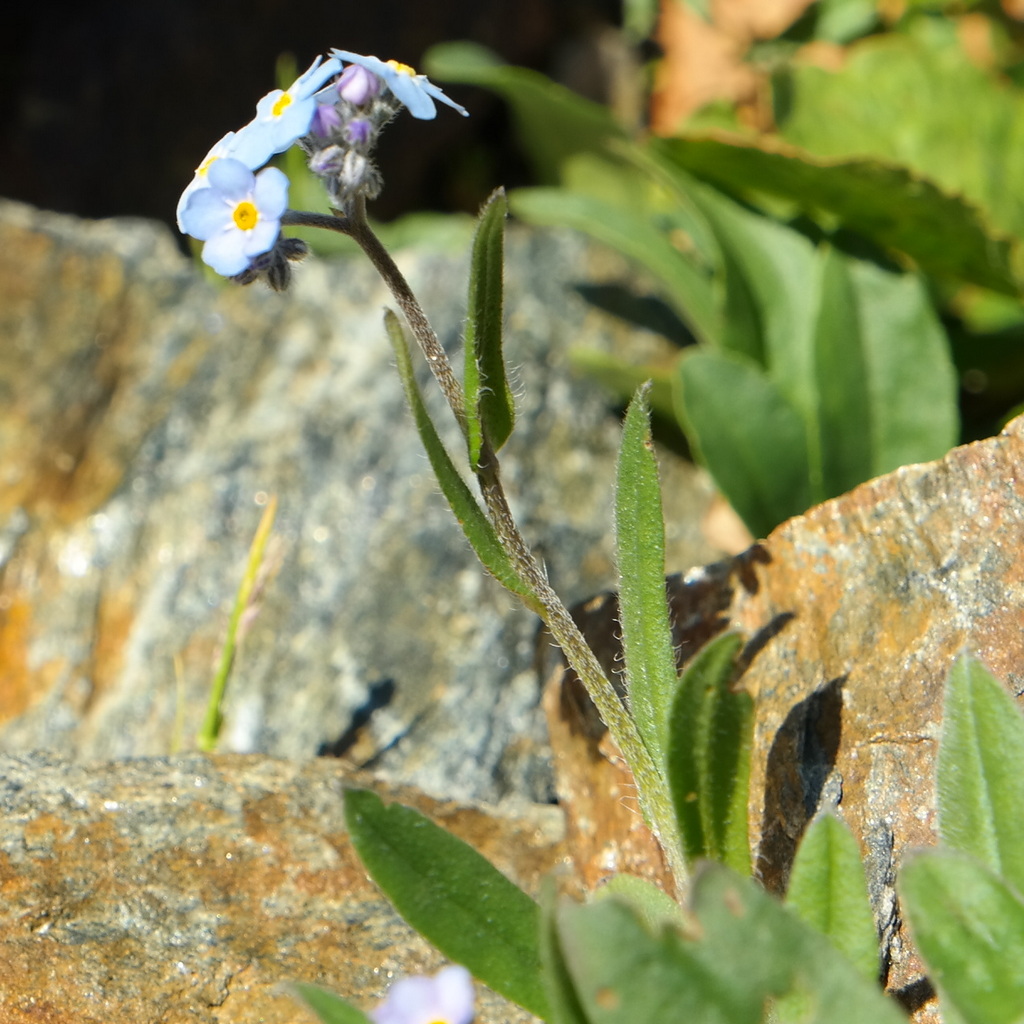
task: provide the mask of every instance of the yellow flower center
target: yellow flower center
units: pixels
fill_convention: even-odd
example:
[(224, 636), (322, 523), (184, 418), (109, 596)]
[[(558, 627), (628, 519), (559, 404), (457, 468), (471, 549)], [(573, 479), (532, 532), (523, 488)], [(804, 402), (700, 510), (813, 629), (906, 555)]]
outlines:
[[(387, 65), (395, 71), (407, 75), (411, 77), (415, 77), (417, 73), (414, 68), (406, 64), (401, 63), (395, 60), (387, 60)], [(436, 1022), (432, 1022), (432, 1024), (436, 1024)], [(440, 1024), (444, 1024), (444, 1022), (440, 1022)]]
[(237, 204), (233, 212), (233, 219), (235, 224), (240, 230), (247, 231), (253, 229), (256, 225), (259, 219), (259, 213), (255, 205), (251, 201), (245, 200)]
[(293, 97), (287, 92), (283, 92), (281, 96), (276, 100), (271, 109), (271, 111), (274, 117), (280, 117), (284, 112), (293, 102)]

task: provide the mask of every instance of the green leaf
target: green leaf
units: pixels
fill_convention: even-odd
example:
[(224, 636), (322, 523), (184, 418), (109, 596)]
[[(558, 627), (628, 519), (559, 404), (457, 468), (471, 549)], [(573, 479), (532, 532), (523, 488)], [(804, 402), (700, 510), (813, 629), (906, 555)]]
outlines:
[(624, 1024), (697, 1021), (707, 1024), (761, 1024), (768, 1001), (774, 1000), (777, 1024), (898, 1024), (906, 1019), (872, 982), (866, 982), (839, 952), (751, 880), (709, 862), (695, 878), (688, 924), (681, 931), (669, 926), (651, 932), (631, 908), (612, 898), (581, 906), (563, 902), (557, 912), (557, 929), (565, 964), (589, 1022), (593, 1024)]
[(470, 464), (475, 468), (479, 465), (482, 441), (485, 436), (495, 452), (499, 450), (511, 434), (514, 423), (514, 403), (506, 375), (502, 350), (503, 320), (503, 260), (504, 220), (507, 214), (507, 203), (503, 189), (497, 189), (489, 198), (482, 212), (472, 251), (467, 322), (465, 333), (465, 394)]
[(856, 295), (860, 340), (866, 369), (871, 415), (873, 452), (870, 476), (882, 475), (904, 465), (940, 458), (956, 444), (959, 436), (958, 377), (951, 358), (949, 341), (920, 277), (889, 271), (867, 260), (848, 260), (850, 278)]
[(440, 486), (460, 526), (483, 565), (507, 589), (523, 598), (533, 610), (539, 611), (540, 603), (527, 583), (519, 578), (493, 527), (455, 467), (429, 416), (416, 382), (409, 351), (400, 322), (393, 312), (389, 310), (385, 312), (385, 326), (395, 352), (400, 377), (419, 433)]
[(578, 993), (565, 961), (558, 934), (556, 917), (557, 899), (553, 880), (549, 876), (545, 881), (541, 896), (541, 927), (540, 948), (544, 983), (550, 1009), (547, 1024), (589, 1024), (589, 1020), (582, 1007)]
[(690, 136), (660, 142), (653, 152), (659, 157), (706, 180), (754, 199), (767, 194), (793, 202), (800, 210), (827, 223), (836, 221), (884, 246), (907, 253), (927, 272), (955, 277), (1003, 292), (1018, 293), (1020, 285), (1013, 272), (1011, 239), (993, 232), (975, 205), (967, 201), (957, 190), (945, 191), (927, 177), (894, 163), (858, 156), (823, 158), (775, 139), (750, 140), (716, 134), (710, 137)]
[(815, 391), (817, 398), (816, 432), (811, 443), (811, 467), (812, 494), (821, 500), (841, 494), (872, 476), (874, 426), (870, 401), (865, 352), (862, 348), (858, 306), (845, 259), (831, 247), (825, 247), (819, 260), (818, 303), (813, 329)]
[[(907, 168), (913, 176), (933, 181), (950, 196), (961, 196), (984, 211), (970, 245), (946, 246), (955, 260), (957, 249), (970, 254), (971, 265), (984, 265), (977, 237), (997, 232), (1018, 237), (1024, 235), (1024, 209), (1017, 199), (1024, 190), (1024, 95), (1002, 77), (979, 68), (961, 43), (955, 18), (918, 18), (903, 31), (876, 35), (847, 50), (841, 70), (826, 71), (807, 63), (793, 64), (789, 70), (786, 108), (780, 112), (780, 131), (786, 140), (824, 160), (878, 159)], [(963, 231), (966, 218), (947, 209), (951, 222), (944, 228), (938, 215), (930, 231)], [(1005, 274), (1006, 249), (988, 255), (997, 277)], [(938, 213), (939, 208), (922, 185), (922, 200)]]
[(677, 410), (689, 438), (717, 484), (756, 538), (766, 536), (775, 526), (791, 516), (805, 511), (811, 505), (806, 429), (800, 415), (765, 372), (749, 359), (728, 352), (698, 351), (681, 358), (676, 379)]
[(391, 901), (402, 918), (451, 959), (466, 966), (481, 982), (540, 1017), (547, 1016), (547, 1000), (542, 986), (539, 954), (540, 918), (538, 905), (471, 847), (416, 811), (397, 804), (386, 806), (376, 794), (366, 790), (348, 790), (345, 796), (345, 815), (351, 841), (371, 877)]
[(815, 819), (807, 829), (798, 847), (789, 882), (786, 903), (800, 918), (826, 936), (850, 961), (867, 980), (877, 980), (879, 973), (879, 945), (867, 889), (864, 869), (856, 839), (838, 818), (825, 814)]
[(665, 540), (661, 496), (646, 399), (649, 385), (638, 390), (627, 411), (618, 463), (616, 491), (616, 556), (620, 579), (619, 604), (627, 691), (630, 710), (639, 732), (659, 769), (663, 771), (669, 709), (677, 678), (675, 656), (670, 629), (665, 582)]
[(313, 1011), (322, 1024), (372, 1024), (366, 1015), (337, 996), (317, 986), (308, 983), (292, 982), (287, 985), (301, 1001)]
[(670, 924), (680, 927), (684, 924), (683, 913), (678, 903), (652, 882), (647, 879), (624, 873), (619, 873), (612, 876), (594, 892), (592, 898), (596, 900), (614, 898), (629, 904), (649, 931), (655, 934), (661, 926)]
[(950, 1000), (968, 1024), (1019, 1024), (1024, 1006), (1024, 904), (1018, 891), (970, 856), (947, 851), (928, 851), (906, 860), (898, 880), (898, 890), (915, 942), (929, 968), (929, 974), (942, 995)]
[[(722, 347), (753, 358), (770, 371), (785, 395), (802, 414), (808, 417), (814, 410), (812, 323), (816, 306), (814, 282), (817, 257), (815, 245), (800, 232), (743, 206), (713, 188), (685, 179), (680, 184), (711, 226), (722, 253), (727, 306), (734, 321), (723, 335)], [(743, 330), (760, 332), (760, 337), (743, 338)], [(738, 298), (731, 294), (738, 290), (742, 293)]]
[(688, 663), (678, 683), (671, 712), (666, 772), (688, 862), (702, 857), (718, 860), (741, 872), (750, 873), (747, 809), (754, 706), (751, 696), (743, 689), (732, 690), (735, 674), (735, 660), (744, 640), (738, 633), (724, 633), (706, 644)]
[(564, 960), (588, 1019), (593, 1024), (636, 1024), (640, 1022), (698, 1021), (702, 1024), (760, 1024), (764, 995), (742, 977), (729, 978), (729, 967), (738, 967), (742, 954), (718, 965), (701, 960), (689, 942), (669, 927), (652, 934), (631, 909), (613, 898), (581, 906), (564, 901), (557, 913), (558, 932)]
[(974, 856), (1024, 894), (1024, 719), (1011, 696), (977, 659), (965, 654), (954, 663), (947, 681), (943, 727), (938, 759), (937, 782), (940, 833), (947, 846)]
[(428, 75), (439, 80), (476, 85), (491, 89), (507, 100), (512, 106), (520, 137), (528, 140), (527, 152), (534, 162), (537, 179), (549, 183), (559, 181), (562, 162), (578, 152), (604, 150), (612, 140), (625, 140), (625, 134), (606, 108), (552, 81), (539, 72), (507, 65), (486, 48), (469, 42), (453, 42), (435, 45), (425, 55), (423, 63)]
[(646, 268), (663, 284), (665, 296), (698, 339), (713, 343), (721, 334), (721, 323), (711, 280), (705, 272), (674, 246), (664, 233), (643, 214), (585, 195), (554, 188), (517, 189), (509, 198), (511, 209), (516, 216), (535, 224), (569, 227), (584, 232), (616, 249)]
[(719, 969), (736, 984), (751, 987), (773, 997), (776, 1024), (894, 1024), (905, 1023), (906, 1017), (834, 947), (751, 880), (740, 876), (710, 861), (694, 880), (692, 901), (702, 937), (697, 949), (704, 962), (721, 965)]

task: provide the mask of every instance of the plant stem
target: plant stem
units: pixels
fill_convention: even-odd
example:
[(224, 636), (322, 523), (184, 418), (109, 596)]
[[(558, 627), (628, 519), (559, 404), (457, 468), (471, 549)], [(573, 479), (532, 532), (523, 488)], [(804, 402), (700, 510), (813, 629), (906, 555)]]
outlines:
[[(680, 896), (685, 889), (688, 873), (683, 857), (671, 798), (664, 780), (633, 721), (576, 624), (548, 580), (546, 573), (531, 551), (511, 513), (501, 481), (498, 458), (485, 437), (476, 474), (490, 519), (520, 578), (530, 587), (541, 603), (542, 618), (587, 691), (634, 775), (642, 811), (663, 849)], [(328, 228), (348, 235), (354, 239), (373, 264), (400, 307), (464, 435), (467, 431), (464, 393), (446, 353), (416, 297), (396, 264), (367, 223), (364, 204), (359, 202), (348, 217), (287, 212), (281, 223)]]

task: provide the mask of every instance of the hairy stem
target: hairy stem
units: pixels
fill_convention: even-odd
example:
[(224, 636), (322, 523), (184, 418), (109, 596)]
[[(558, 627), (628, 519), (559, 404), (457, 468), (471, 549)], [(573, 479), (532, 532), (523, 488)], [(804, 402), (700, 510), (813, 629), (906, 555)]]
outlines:
[[(511, 513), (501, 481), (498, 457), (484, 438), (476, 475), (490, 519), (518, 574), (539, 599), (543, 620), (583, 684), (636, 778), (642, 811), (662, 845), (680, 895), (686, 885), (688, 873), (683, 860), (671, 798), (662, 776), (627, 711), (562, 601), (548, 582), (546, 572), (531, 551)], [(464, 394), (448, 357), (406, 279), (366, 221), (364, 204), (358, 203), (349, 217), (287, 212), (281, 223), (326, 228), (347, 234), (357, 242), (389, 288), (401, 310), (464, 434), (467, 430)]]

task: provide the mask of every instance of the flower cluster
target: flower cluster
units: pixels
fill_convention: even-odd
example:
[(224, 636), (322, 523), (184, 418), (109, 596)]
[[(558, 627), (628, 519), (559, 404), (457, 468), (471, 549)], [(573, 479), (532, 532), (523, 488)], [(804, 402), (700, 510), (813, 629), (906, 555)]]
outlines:
[(418, 119), (434, 119), (437, 99), (467, 116), (467, 111), (407, 65), (334, 49), (327, 61), (320, 57), (286, 90), (274, 90), (259, 101), (253, 120), (236, 132), (228, 132), (207, 154), (180, 198), (176, 211), (179, 230), (203, 242), (202, 259), (217, 272), (246, 284), (263, 275), (275, 289), (286, 287), (290, 276), (289, 263), (306, 255), (306, 244), (280, 235), (281, 218), (287, 208), (288, 180), (279, 169), (264, 166), (270, 158), (297, 143), (307, 153), (310, 169), (324, 182), (332, 207), (343, 216), (351, 212), (355, 203), (376, 197), (383, 183), (371, 156), (380, 131), (403, 105)]

